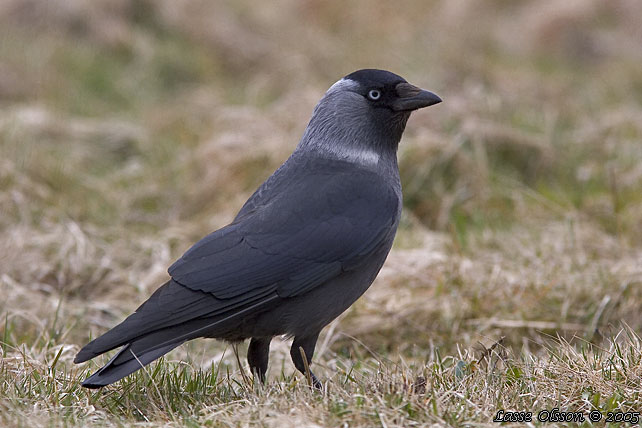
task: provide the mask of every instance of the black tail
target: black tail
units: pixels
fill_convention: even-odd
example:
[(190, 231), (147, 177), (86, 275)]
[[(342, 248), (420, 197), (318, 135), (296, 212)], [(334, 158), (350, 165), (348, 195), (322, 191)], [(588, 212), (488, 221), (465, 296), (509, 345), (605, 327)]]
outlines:
[(217, 299), (211, 294), (186, 288), (172, 280), (162, 286), (126, 320), (82, 348), (75, 357), (74, 362), (81, 363), (118, 347), (124, 346), (106, 365), (83, 382), (83, 386), (90, 388), (97, 388), (113, 383), (150, 363), (186, 341), (199, 337), (223, 337), (238, 326), (238, 317), (251, 313), (278, 299), (277, 293), (261, 293), (234, 299)]
[[(126, 344), (106, 365), (84, 381), (82, 385), (89, 388), (98, 388), (113, 383), (143, 367), (187, 341), (202, 335), (201, 327), (217, 323), (210, 319), (200, 319), (173, 327), (158, 330), (139, 337)], [(76, 359), (78, 360), (84, 350), (81, 350)], [(82, 349), (90, 347), (91, 343)]]
[(140, 369), (183, 343), (184, 342), (176, 342), (147, 351), (139, 355), (135, 355), (129, 344), (122, 349), (103, 367), (93, 374), (82, 383), (82, 386), (93, 389), (100, 388), (115, 382), (132, 373)]

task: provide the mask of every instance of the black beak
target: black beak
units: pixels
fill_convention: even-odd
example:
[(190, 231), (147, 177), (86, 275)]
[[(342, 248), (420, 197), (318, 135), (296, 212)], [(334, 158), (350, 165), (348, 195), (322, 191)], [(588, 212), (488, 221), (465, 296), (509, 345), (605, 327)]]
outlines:
[(417, 87), (411, 84), (405, 82), (397, 84), (395, 88), (397, 92), (398, 98), (392, 103), (393, 110), (398, 111), (411, 111), (430, 106), (442, 102), (442, 99), (437, 95), (429, 91)]

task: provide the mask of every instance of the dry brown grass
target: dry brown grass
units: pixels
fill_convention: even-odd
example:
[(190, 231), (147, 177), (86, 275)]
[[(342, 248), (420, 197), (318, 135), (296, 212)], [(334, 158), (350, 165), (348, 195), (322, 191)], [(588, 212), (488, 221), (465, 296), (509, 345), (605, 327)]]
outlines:
[[(641, 3), (634, 1), (438, 1), (397, 3), (296, 1), (259, 2), (157, 1), (75, 1), (7, 0), (0, 4), (0, 245), (0, 426), (373, 426), (490, 425), (497, 409), (538, 411), (555, 407), (572, 411), (640, 410), (642, 265), (642, 95)], [(320, 94), (339, 77), (363, 66), (390, 69), (443, 96), (446, 102), (412, 117), (399, 152), (405, 200), (404, 217), (393, 252), (375, 284), (359, 302), (323, 333), (315, 361), (328, 386), (327, 394), (313, 394), (292, 370), (285, 341), (275, 343), (266, 387), (244, 383), (229, 347), (212, 341), (197, 341), (172, 352), (164, 361), (101, 392), (82, 390), (78, 383), (95, 365), (74, 366), (71, 362), (79, 346), (119, 322), (165, 280), (167, 266), (199, 237), (229, 221), (249, 194), (292, 151)]]

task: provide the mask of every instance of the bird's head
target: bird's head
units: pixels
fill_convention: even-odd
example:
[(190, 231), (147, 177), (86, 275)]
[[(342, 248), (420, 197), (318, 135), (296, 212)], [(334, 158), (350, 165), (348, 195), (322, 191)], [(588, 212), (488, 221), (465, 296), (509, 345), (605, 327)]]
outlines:
[(412, 111), (442, 102), (440, 97), (433, 93), (414, 86), (401, 77), (388, 71), (372, 69), (363, 69), (349, 74), (331, 86), (315, 108), (302, 140), (299, 146), (331, 154), (343, 159), (366, 163), (377, 163), (382, 155), (389, 152), (396, 153), (396, 149), (408, 119)]

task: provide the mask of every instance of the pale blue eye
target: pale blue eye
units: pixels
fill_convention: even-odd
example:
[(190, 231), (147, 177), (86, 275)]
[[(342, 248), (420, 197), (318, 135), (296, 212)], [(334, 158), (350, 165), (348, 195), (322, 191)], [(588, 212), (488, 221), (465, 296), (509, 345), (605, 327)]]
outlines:
[(368, 97), (372, 100), (377, 100), (381, 97), (381, 93), (379, 90), (373, 89), (368, 92)]

